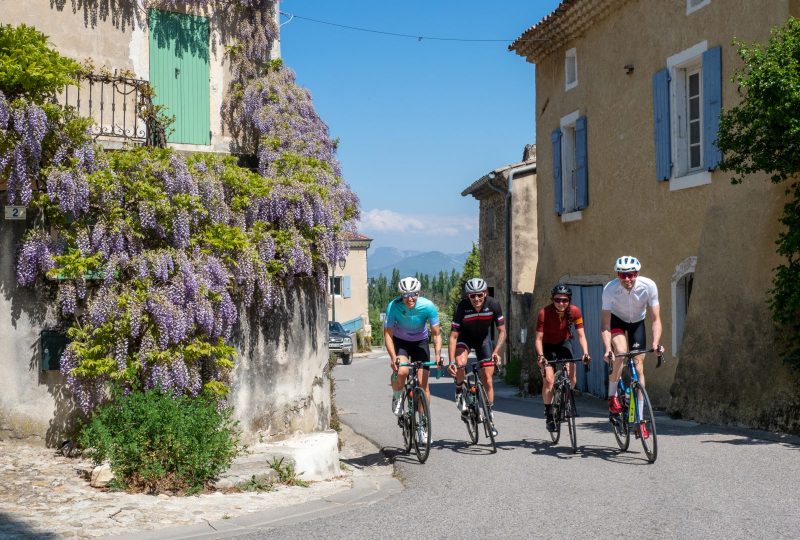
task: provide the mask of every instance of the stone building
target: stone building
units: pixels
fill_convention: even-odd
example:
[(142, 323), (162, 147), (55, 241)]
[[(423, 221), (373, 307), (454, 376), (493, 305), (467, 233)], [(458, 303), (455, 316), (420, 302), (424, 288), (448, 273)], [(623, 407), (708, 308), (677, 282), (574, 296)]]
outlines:
[[(91, 59), (98, 72), (78, 87), (68, 87), (59, 100), (95, 120), (93, 131), (99, 142), (112, 149), (128, 144), (149, 144), (149, 133), (135, 114), (141, 84), (151, 84), (156, 90), (155, 104), (167, 105), (167, 114), (175, 116), (174, 131), (166, 138), (170, 147), (183, 151), (230, 152), (230, 137), (225, 133), (220, 109), (231, 76), (223, 57), (226, 45), (231, 44), (233, 25), (238, 24), (232, 13), (215, 13), (206, 7), (193, 11), (174, 12), (145, 8), (141, 0), (71, 3), (42, 0), (0, 0), (0, 24), (29, 24), (49, 36), (50, 42), (60, 53), (80, 61)], [(232, 378), (230, 397), (246, 443), (255, 443), (276, 435), (316, 432), (330, 428), (330, 392), (323, 375), (328, 362), (325, 297), (310, 280), (295, 280), (293, 288), (281, 291), (281, 307), (268, 322), (244, 314), (234, 339), (239, 354)], [(0, 433), (44, 436), (48, 444), (56, 444), (73, 428), (74, 404), (58, 367), (59, 349), (65, 345), (64, 336), (50, 330), (59, 322), (44, 291), (17, 287), (14, 266), (16, 248), (26, 229), (26, 221), (0, 221), (0, 340), (6, 352), (0, 359), (0, 377), (5, 382), (0, 397)], [(274, 41), (271, 56), (279, 56), (279, 41)], [(335, 454), (335, 433), (330, 432), (333, 442), (327, 441)]]
[[(599, 300), (603, 284), (612, 278), (614, 260), (623, 253), (637, 256), (643, 263), (642, 273), (657, 282), (668, 363), (659, 369), (647, 361), (647, 385), (655, 405), (703, 421), (736, 423), (800, 432), (800, 379), (780, 359), (767, 302), (773, 270), (781, 261), (774, 249), (780, 228), (777, 220), (785, 200), (782, 187), (771, 184), (765, 175), (755, 175), (740, 185), (731, 185), (730, 176), (716, 169), (721, 155), (714, 145), (721, 107), (729, 107), (741, 100), (731, 76), (742, 65), (732, 41), (767, 42), (771, 28), (784, 24), (789, 16), (800, 16), (799, 0), (753, 0), (745, 3), (726, 0), (564, 0), (554, 11), (523, 33), (509, 48), (536, 66), (536, 133), (539, 143), (537, 168), (538, 248), (534, 304), (546, 303), (550, 286), (558, 280), (571, 284), (586, 315), (594, 362), (592, 378), (606, 371), (599, 359)], [(602, 379), (588, 379), (582, 374), (582, 387), (604, 397), (605, 391)]]
[(536, 145), (528, 145), (525, 149), (522, 162), (506, 165), (488, 172), (462, 191), (461, 196), (472, 196), (480, 202), (479, 237), (481, 274), (490, 288), (490, 294), (500, 300), (509, 330), (507, 352), (509, 358), (522, 359), (529, 334), (526, 321), (530, 318), (531, 302), (538, 258), (536, 168)]

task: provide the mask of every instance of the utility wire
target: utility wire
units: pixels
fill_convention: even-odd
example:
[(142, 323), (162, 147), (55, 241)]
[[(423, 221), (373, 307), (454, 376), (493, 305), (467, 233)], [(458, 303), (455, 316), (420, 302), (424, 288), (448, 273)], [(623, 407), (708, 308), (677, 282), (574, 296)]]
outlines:
[(498, 42), (509, 43), (515, 41), (514, 39), (484, 39), (456, 38), (432, 36), (416, 35), (391, 32), (352, 26), (315, 19), (281, 11), (280, 14), (291, 18), (287, 22), (294, 18), (351, 30), (391, 36), (397, 37), (412, 38), (418, 41), (426, 40), (439, 41), (462, 42)]

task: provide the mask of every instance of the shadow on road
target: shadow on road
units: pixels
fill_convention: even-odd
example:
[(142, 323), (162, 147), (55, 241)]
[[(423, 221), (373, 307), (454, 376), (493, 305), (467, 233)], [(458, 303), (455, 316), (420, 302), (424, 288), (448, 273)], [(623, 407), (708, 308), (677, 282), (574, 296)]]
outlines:
[(54, 539), (59, 537), (54, 534), (38, 531), (31, 528), (26, 524), (16, 519), (9, 514), (0, 512), (0, 538), (39, 539)]

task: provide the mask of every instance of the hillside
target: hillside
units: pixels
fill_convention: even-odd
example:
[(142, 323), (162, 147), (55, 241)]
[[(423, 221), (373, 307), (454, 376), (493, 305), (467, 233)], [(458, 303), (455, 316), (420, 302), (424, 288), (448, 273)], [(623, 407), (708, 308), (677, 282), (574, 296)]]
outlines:
[(387, 277), (391, 277), (393, 269), (397, 268), (402, 276), (418, 274), (438, 275), (441, 270), (449, 274), (453, 270), (460, 273), (463, 268), (468, 252), (457, 254), (446, 254), (440, 251), (420, 252), (404, 252), (391, 248), (377, 248), (374, 254), (368, 254), (368, 277), (376, 277), (382, 274)]

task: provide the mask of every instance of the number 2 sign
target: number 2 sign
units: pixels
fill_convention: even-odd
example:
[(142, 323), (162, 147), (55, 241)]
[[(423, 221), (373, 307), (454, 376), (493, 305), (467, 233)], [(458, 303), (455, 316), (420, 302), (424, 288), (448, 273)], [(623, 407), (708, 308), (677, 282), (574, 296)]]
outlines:
[(5, 206), (5, 220), (26, 220), (26, 206)]

